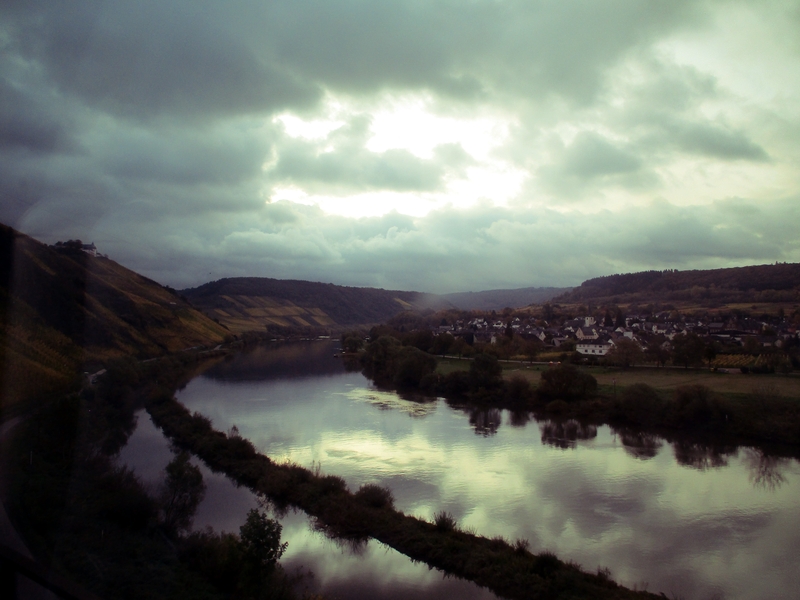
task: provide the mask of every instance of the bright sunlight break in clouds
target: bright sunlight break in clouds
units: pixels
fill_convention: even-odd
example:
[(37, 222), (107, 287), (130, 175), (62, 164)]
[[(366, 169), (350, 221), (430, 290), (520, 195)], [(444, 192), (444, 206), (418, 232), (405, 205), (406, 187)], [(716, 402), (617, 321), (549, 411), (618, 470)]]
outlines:
[(292, 2), (70, 2), (9, 0), (0, 9), (0, 220), (44, 241), (73, 238), (94, 242), (114, 259), (167, 285), (184, 287), (227, 276), (264, 276), (436, 292), (547, 285), (568, 286), (597, 275), (646, 269), (723, 267), (800, 259), (800, 2), (763, 0), (453, 1), (296, 0)]

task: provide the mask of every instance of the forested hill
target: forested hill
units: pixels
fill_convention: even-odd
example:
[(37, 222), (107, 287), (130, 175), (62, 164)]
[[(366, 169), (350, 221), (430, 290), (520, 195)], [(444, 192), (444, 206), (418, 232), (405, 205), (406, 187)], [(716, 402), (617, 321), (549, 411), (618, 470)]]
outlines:
[(180, 292), (194, 305), (233, 331), (262, 330), (269, 326), (288, 327), (331, 327), (385, 322), (400, 311), (411, 309), (446, 308), (451, 306), (440, 297), (411, 291), (396, 291), (372, 288), (350, 287), (306, 281), (248, 277), (222, 279)]
[(221, 343), (229, 332), (186, 303), (172, 291), (106, 258), (85, 253), (77, 241), (54, 247), (47, 246), (4, 225), (0, 225), (0, 391), (4, 405), (15, 399), (26, 399), (59, 387), (75, 377), (78, 370), (101, 365), (104, 361), (118, 356), (151, 357), (193, 346)]
[(571, 291), (554, 298), (554, 302), (567, 303), (578, 303), (595, 302), (599, 303), (662, 302), (685, 302), (712, 301), (729, 303), (781, 302), (800, 302), (800, 264), (778, 264), (707, 270), (680, 271), (676, 270), (652, 271), (606, 276), (587, 280)]
[(541, 304), (550, 300), (554, 297), (573, 288), (537, 287), (514, 289), (499, 289), (476, 292), (465, 292), (445, 294), (441, 296), (444, 300), (448, 301), (458, 308), (464, 310), (501, 310), (506, 307), (518, 308), (534, 304)]

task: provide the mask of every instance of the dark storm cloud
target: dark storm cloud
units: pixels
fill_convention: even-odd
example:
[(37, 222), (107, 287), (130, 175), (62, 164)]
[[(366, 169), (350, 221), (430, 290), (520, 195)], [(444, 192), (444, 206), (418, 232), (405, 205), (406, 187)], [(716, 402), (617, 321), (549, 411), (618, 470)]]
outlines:
[(27, 96), (16, 89), (4, 78), (0, 78), (0, 151), (23, 150), (38, 154), (52, 153), (69, 147), (69, 137), (64, 123), (59, 122), (53, 115), (34, 98)]
[[(767, 169), (796, 162), (793, 112), (761, 107), (757, 116), (711, 71), (680, 64), (659, 44), (681, 33), (710, 30), (727, 8), (750, 5), (679, 0), (539, 1), (299, 0), (292, 2), (73, 2), (8, 0), (0, 7), (0, 219), (48, 241), (77, 237), (95, 240), (116, 259), (176, 288), (234, 274), (288, 277), (445, 292), (496, 287), (574, 284), (598, 274), (649, 268), (721, 266), (797, 258), (798, 202), (792, 176), (786, 175), (763, 203), (757, 197), (713, 202), (726, 194), (750, 195), (750, 191), (709, 192), (718, 182), (707, 178), (694, 207), (652, 202), (651, 194), (663, 191), (672, 163)], [(371, 152), (371, 114), (407, 97), (422, 98), (443, 115), (502, 115), (516, 136), (489, 152), (490, 159), (518, 166), (529, 175), (526, 191), (503, 208), (487, 200), (467, 209), (447, 206), (418, 219), (392, 212), (381, 217), (356, 219), (332, 216), (313, 206), (271, 201), (282, 187), (296, 188), (314, 197), (387, 192), (414, 200), (448, 192), (448, 185), (487, 163), (465, 153), (468, 144), (446, 140), (425, 159), (403, 147)], [(280, 121), (282, 113), (313, 119), (341, 119), (345, 125), (316, 140), (290, 136)], [(637, 196), (637, 207), (609, 201), (614, 210), (599, 210), (598, 202), (618, 192)], [(778, 130), (783, 150), (758, 122)], [(324, 111), (338, 103), (342, 113), (332, 117)]]
[(634, 0), (617, 0), (601, 4), (578, 0), (567, 2), (401, 2), (343, 1), (249, 2), (228, 6), (199, 2), (98, 2), (52, 2), (10, 3), (3, 12), (12, 47), (28, 60), (37, 60), (61, 89), (80, 96), (87, 103), (118, 114), (143, 116), (159, 114), (227, 114), (311, 106), (320, 96), (322, 86), (350, 92), (376, 91), (386, 88), (425, 88), (470, 97), (477, 92), (546, 97), (554, 92), (584, 102), (591, 98), (602, 82), (602, 66), (611, 64), (630, 49), (679, 24), (697, 21), (697, 3), (671, 0), (643, 4)]
[(207, 114), (232, 114), (267, 111), (289, 106), (305, 106), (317, 100), (321, 91), (312, 84), (302, 82), (270, 60), (270, 55), (257, 54), (235, 31), (228, 30), (220, 4), (215, 8), (192, 2), (44, 2), (16, 6), (4, 12), (12, 47), (25, 59), (38, 61), (59, 88), (81, 98), (88, 104), (116, 114), (138, 116), (173, 114), (192, 116)]
[(295, 69), (338, 89), (368, 91), (385, 87), (426, 87), (447, 94), (472, 98), (477, 93), (545, 97), (555, 92), (580, 101), (588, 100), (602, 83), (600, 66), (612, 63), (629, 49), (682, 22), (694, 22), (698, 17), (699, 7), (693, 2), (651, 2), (646, 5), (630, 0), (599, 3), (589, 1), (539, 2), (383, 2), (356, 0), (332, 3), (320, 0), (275, 5), (270, 11), (275, 23), (280, 58)]
[(115, 177), (190, 186), (208, 184), (234, 184), (261, 174), (264, 158), (270, 151), (270, 132), (262, 127), (248, 127), (244, 125), (233, 130), (229, 128), (207, 127), (202, 129), (166, 128), (153, 129), (135, 128), (116, 128), (112, 131), (100, 131), (93, 145), (99, 163), (106, 172)]

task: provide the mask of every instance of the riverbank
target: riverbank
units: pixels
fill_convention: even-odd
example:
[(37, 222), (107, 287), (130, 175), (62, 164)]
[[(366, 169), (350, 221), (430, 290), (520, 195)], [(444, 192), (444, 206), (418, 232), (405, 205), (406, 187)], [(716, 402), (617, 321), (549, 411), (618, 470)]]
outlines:
[[(593, 425), (608, 424), (617, 427), (640, 427), (659, 434), (692, 436), (702, 444), (713, 438), (725, 444), (767, 446), (784, 454), (796, 455), (800, 449), (800, 381), (791, 376), (730, 374), (673, 369), (612, 370), (600, 367), (580, 367), (569, 363), (540, 365), (500, 361), (492, 355), (482, 353), (462, 362), (451, 358), (440, 363), (435, 357), (386, 334), (368, 344), (358, 358), (364, 374), (378, 385), (404, 392), (443, 397), (454, 403), (477, 408), (506, 408), (516, 411), (531, 411), (542, 418), (573, 419)], [(744, 384), (752, 386), (748, 391), (738, 390)], [(740, 386), (732, 383), (742, 377)]]
[(197, 414), (192, 415), (177, 401), (166, 395), (148, 403), (147, 409), (154, 421), (172, 441), (198, 455), (213, 469), (222, 471), (237, 482), (265, 495), (278, 506), (299, 508), (319, 521), (319, 527), (333, 536), (357, 541), (373, 537), (411, 558), (455, 576), (471, 580), (507, 598), (558, 598), (581, 597), (606, 598), (652, 598), (652, 594), (628, 590), (610, 581), (606, 573), (593, 574), (582, 571), (575, 565), (562, 562), (550, 553), (532, 555), (524, 541), (512, 542), (501, 539), (489, 539), (460, 530), (447, 515), (438, 515), (433, 523), (403, 514), (392, 507), (391, 494), (377, 494), (373, 486), (364, 486), (355, 493), (348, 491), (342, 478), (313, 472), (293, 464), (277, 464), (255, 450), (249, 442), (236, 435), (227, 435), (212, 428), (209, 420)]

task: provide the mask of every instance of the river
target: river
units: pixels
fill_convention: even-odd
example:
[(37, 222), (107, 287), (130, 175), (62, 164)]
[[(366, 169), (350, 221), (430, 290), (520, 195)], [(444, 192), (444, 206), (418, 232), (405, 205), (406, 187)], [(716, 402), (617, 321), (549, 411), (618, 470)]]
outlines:
[[(800, 465), (796, 460), (770, 457), (752, 448), (713, 448), (694, 443), (673, 443), (639, 432), (581, 426), (577, 423), (536, 422), (528, 414), (460, 409), (440, 400), (422, 402), (375, 389), (360, 373), (346, 372), (331, 342), (309, 342), (258, 347), (212, 366), (177, 393), (180, 402), (212, 419), (215, 428), (226, 431), (234, 426), (261, 451), (277, 461), (285, 460), (343, 477), (352, 491), (365, 482), (390, 487), (399, 510), (429, 519), (440, 510), (451, 512), (461, 526), (484, 536), (528, 540), (532, 552), (547, 549), (590, 570), (606, 567), (620, 584), (689, 599), (796, 598), (800, 556)], [(289, 547), (281, 562), (289, 572), (307, 572), (299, 586), (336, 598), (492, 598), (493, 594), (470, 583), (443, 576), (375, 541), (354, 549), (315, 532), (302, 512), (279, 515)], [(237, 532), (248, 510), (258, 504), (254, 495), (201, 465), (209, 488), (193, 525)], [(134, 468), (141, 478), (154, 486), (171, 455), (167, 442), (142, 412), (137, 427), (119, 459)]]

